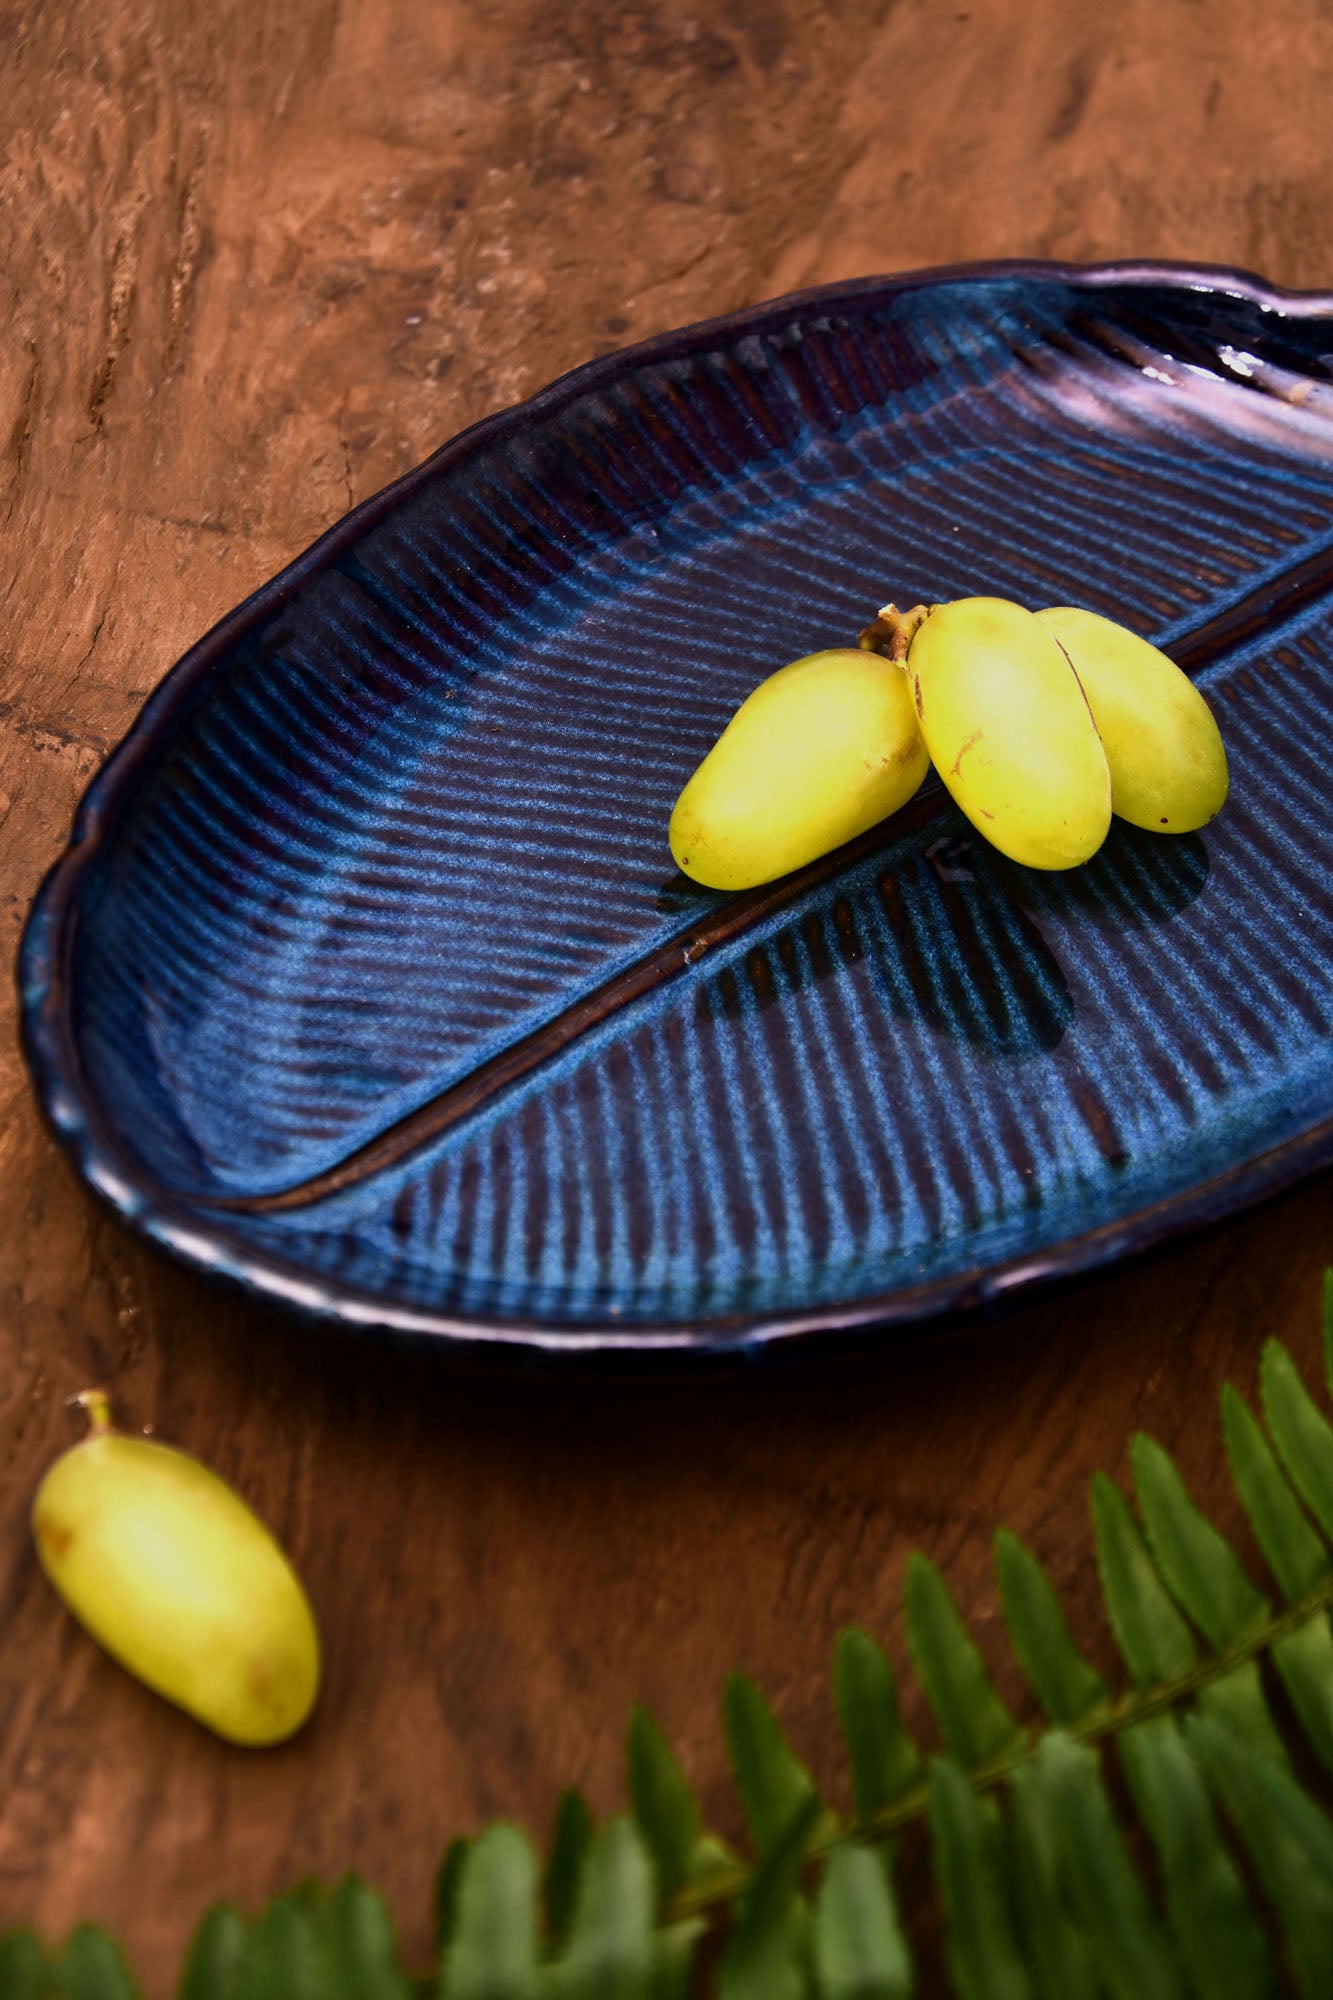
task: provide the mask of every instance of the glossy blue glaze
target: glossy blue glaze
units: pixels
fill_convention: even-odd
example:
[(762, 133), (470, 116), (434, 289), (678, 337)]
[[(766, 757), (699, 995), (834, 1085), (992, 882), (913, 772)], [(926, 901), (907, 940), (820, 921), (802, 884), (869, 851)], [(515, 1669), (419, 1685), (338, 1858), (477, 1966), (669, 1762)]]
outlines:
[[(138, 1227), (190, 1260), (319, 1313), (422, 1332), (563, 1346), (732, 1345), (838, 1326), (905, 1323), (1110, 1257), (1255, 1198), (1333, 1153), (1333, 842), (1322, 748), (1333, 729), (1333, 322), (1328, 301), (1280, 294), (1233, 272), (989, 265), (826, 289), (607, 357), (469, 433), (354, 514), (202, 641), (171, 673), (93, 787), (29, 921), (21, 961), (26, 1039), (43, 1105), (88, 1180)], [(1218, 712), (1233, 767), (1232, 801), (1203, 835), (1162, 842), (1120, 827), (1089, 868), (1055, 877), (1015, 868), (981, 845), (938, 788), (837, 859), (747, 900), (702, 892), (673, 872), (664, 832), (676, 792), (750, 687), (783, 660), (853, 638), (878, 605), (982, 593), (1103, 610), (1180, 652)]]

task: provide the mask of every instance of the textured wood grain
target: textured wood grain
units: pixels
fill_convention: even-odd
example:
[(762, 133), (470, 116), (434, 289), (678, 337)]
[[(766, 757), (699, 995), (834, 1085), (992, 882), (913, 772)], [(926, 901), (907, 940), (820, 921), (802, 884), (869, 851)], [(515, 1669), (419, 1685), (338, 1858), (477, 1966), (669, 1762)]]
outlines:
[[(653, 1702), (720, 1818), (730, 1823), (714, 1697), (729, 1665), (758, 1673), (815, 1768), (838, 1783), (825, 1668), (836, 1626), (854, 1615), (901, 1643), (898, 1597), (907, 1550), (926, 1548), (985, 1630), (997, 1623), (988, 1570), (991, 1529), (1005, 1517), (1047, 1557), (1101, 1656), (1084, 1491), (1094, 1466), (1120, 1471), (1132, 1428), (1151, 1427), (1230, 1523), (1212, 1406), (1224, 1377), (1250, 1385), (1261, 1336), (1276, 1329), (1313, 1361), (1318, 1272), (1333, 1250), (1328, 1176), (1229, 1226), (954, 1337), (818, 1366), (774, 1363), (737, 1375), (465, 1375), (435, 1361), (316, 1335), (210, 1291), (133, 1244), (78, 1192), (32, 1109), (7, 1008), (0, 1043), (0, 1921), (105, 1919), (128, 1937), (154, 1995), (164, 1994), (191, 1920), (214, 1893), (253, 1903), (304, 1873), (363, 1869), (396, 1899), (414, 1959), (425, 1956), (429, 1874), (446, 1837), (500, 1811), (541, 1824), (570, 1779), (608, 1809), (621, 1797), (620, 1726), (631, 1698)], [(536, 0), (299, 0), (194, 8), (179, 0), (53, 4), (0, 17), (0, 922), (6, 954), (88, 776), (181, 648), (337, 516), (457, 429), (603, 347), (808, 282), (980, 255), (1167, 256), (1240, 262), (1294, 286), (1333, 285), (1325, 113), (1333, 71), (1333, 9), (1276, 0), (1259, 31), (1252, 9), (1046, 0), (941, 6), (922, 0), (729, 0), (547, 6)], [(112, 1385), (126, 1417), (193, 1446), (239, 1483), (291, 1544), (327, 1632), (328, 1692), (311, 1731), (274, 1756), (229, 1751), (130, 1683), (63, 1616), (34, 1566), (24, 1519), (39, 1472), (72, 1433), (63, 1399), (95, 1378)]]

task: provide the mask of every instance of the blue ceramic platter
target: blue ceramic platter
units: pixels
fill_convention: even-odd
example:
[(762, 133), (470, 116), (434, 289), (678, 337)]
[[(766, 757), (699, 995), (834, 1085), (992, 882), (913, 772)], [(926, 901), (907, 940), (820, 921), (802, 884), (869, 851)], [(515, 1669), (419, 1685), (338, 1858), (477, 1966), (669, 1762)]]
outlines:
[[(1333, 734), (1333, 304), (1217, 270), (1005, 264), (846, 285), (787, 299), (599, 360), (467, 433), (345, 520), (208, 635), (171, 672), (93, 786), (31, 916), (20, 960), (27, 1046), (44, 1108), (85, 1178), (134, 1226), (194, 1264), (338, 1321), (460, 1339), (581, 1347), (728, 1347), (858, 1326), (899, 1326), (1114, 1257), (1247, 1203), (1333, 1156), (1333, 839), (1326, 751)], [(778, 663), (854, 637), (880, 604), (976, 594), (1094, 607), (1164, 643), (1199, 680), (1220, 719), (1234, 772), (1230, 805), (1203, 835), (1159, 840), (1118, 827), (1093, 865), (1059, 877), (1021, 870), (980, 844), (938, 786), (853, 847), (769, 889), (728, 899), (674, 873), (664, 835), (674, 796), (745, 693)]]

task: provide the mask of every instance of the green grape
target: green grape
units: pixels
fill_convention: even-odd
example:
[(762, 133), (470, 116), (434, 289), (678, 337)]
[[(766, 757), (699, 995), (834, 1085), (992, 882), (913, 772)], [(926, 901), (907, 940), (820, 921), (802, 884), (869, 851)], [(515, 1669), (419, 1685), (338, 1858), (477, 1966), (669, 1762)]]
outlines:
[(922, 734), (939, 774), (960, 808), (989, 842), (1018, 863), (1045, 869), (1063, 869), (1087, 861), (1102, 844), (1111, 823), (1111, 784), (1107, 760), (1079, 680), (1052, 634), (1029, 612), (1005, 600), (979, 597), (954, 601), (930, 610), (912, 640), (906, 663)]
[(668, 830), (671, 851), (681, 871), (711, 888), (738, 890), (772, 880), (833, 849), (895, 812), (919, 788), (929, 764), (916, 722), (906, 676), (900, 665), (863, 650), (837, 649), (806, 656), (771, 675), (746, 699), (678, 797)]
[(1230, 788), (1226, 755), (1213, 714), (1193, 684), (1165, 654), (1129, 630), (1097, 614), (1070, 607), (1053, 607), (1035, 614), (1062, 646), (1082, 684), (1099, 731), (1111, 775), (1113, 812), (1143, 829), (1184, 833), (1202, 827), (1220, 811)]
[(106, 1397), (94, 1391), (82, 1399), (93, 1421), (90, 1435), (59, 1458), (45, 1475), (33, 1505), (33, 1532), (42, 1566), (66, 1605), (100, 1643), (137, 1677), (230, 1741), (248, 1745), (274, 1744), (295, 1732), (313, 1707), (320, 1676), (319, 1640), (308, 1601), (286, 1558), (266, 1528), (232, 1489), (195, 1459), (161, 1443), (112, 1431)]

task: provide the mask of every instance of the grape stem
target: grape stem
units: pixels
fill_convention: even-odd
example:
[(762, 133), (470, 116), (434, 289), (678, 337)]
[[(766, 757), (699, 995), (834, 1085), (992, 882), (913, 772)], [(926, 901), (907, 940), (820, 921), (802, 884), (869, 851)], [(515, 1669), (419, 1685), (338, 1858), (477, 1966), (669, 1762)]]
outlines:
[(82, 1392), (69, 1400), (71, 1404), (81, 1409), (88, 1420), (92, 1436), (107, 1434), (113, 1429), (109, 1394), (103, 1388), (93, 1388)]
[(903, 612), (891, 603), (881, 609), (873, 622), (860, 633), (858, 642), (861, 649), (877, 653), (900, 665), (905, 662), (913, 639), (932, 608), (920, 604)]

